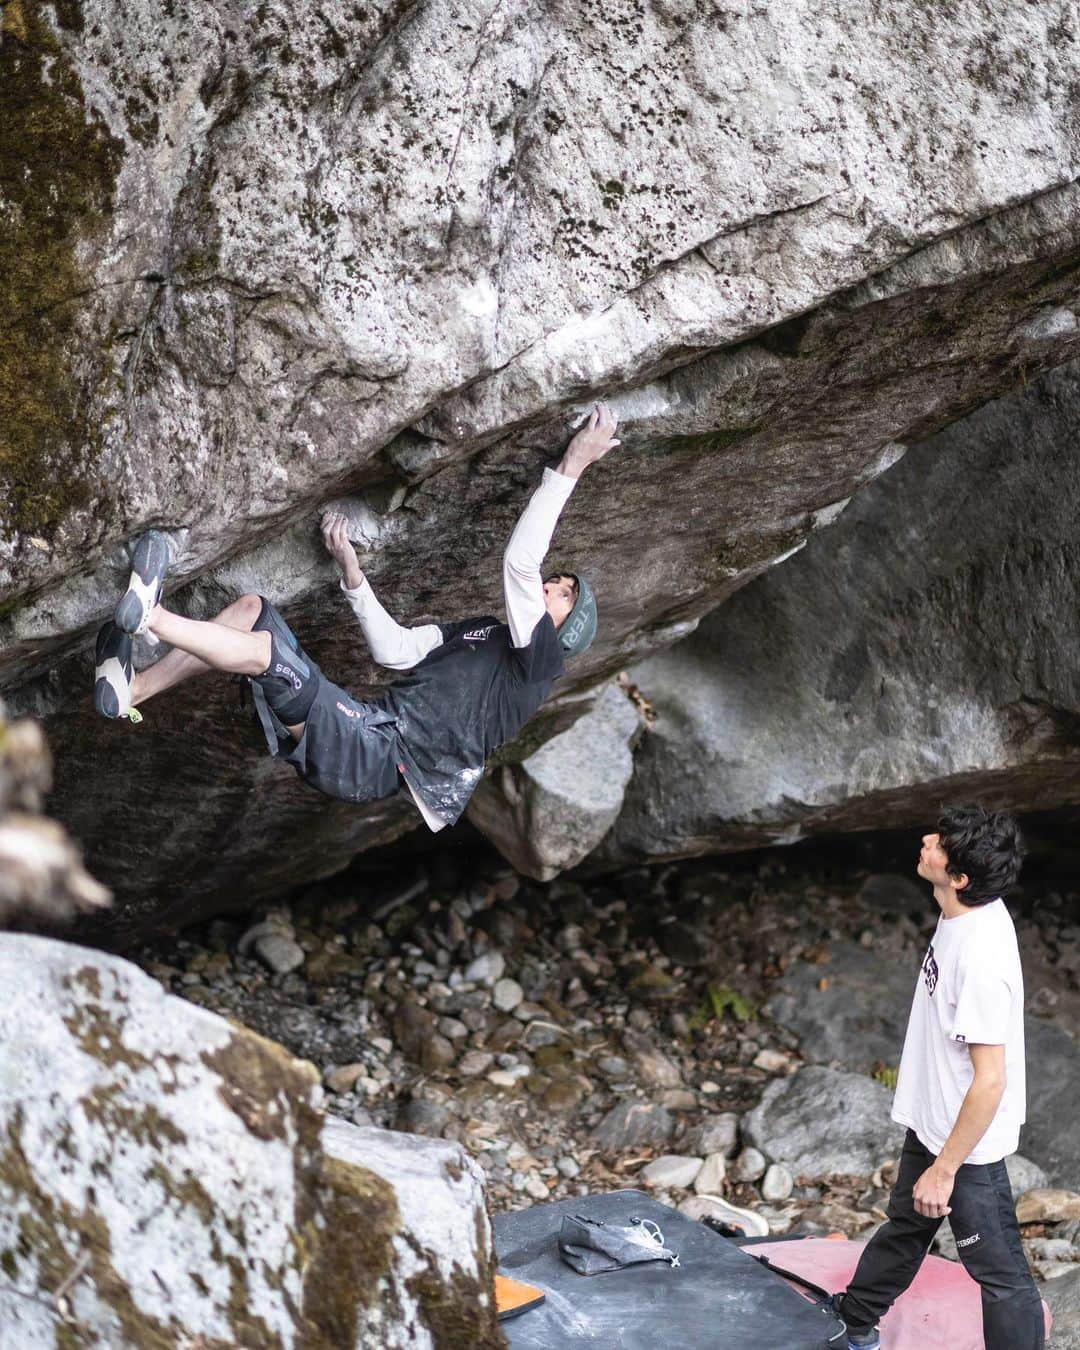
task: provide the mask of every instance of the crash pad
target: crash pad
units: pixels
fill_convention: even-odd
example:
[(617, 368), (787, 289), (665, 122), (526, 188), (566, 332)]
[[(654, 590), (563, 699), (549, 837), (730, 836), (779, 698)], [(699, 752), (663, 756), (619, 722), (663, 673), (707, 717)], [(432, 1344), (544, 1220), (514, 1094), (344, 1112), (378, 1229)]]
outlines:
[[(572, 1199), (496, 1216), (493, 1226), (499, 1271), (544, 1290), (544, 1304), (502, 1325), (512, 1350), (575, 1350), (654, 1350), (677, 1347), (771, 1350), (836, 1350), (847, 1341), (841, 1323), (831, 1314), (814, 1305), (734, 1243), (635, 1189)], [(563, 1216), (571, 1213), (624, 1226), (634, 1217), (658, 1224), (667, 1247), (679, 1253), (678, 1267), (655, 1261), (593, 1276), (580, 1276), (558, 1255), (557, 1238)]]
[[(881, 1324), (881, 1350), (985, 1350), (981, 1329), (981, 1296), (979, 1286), (958, 1262), (931, 1255), (925, 1259), (911, 1286), (886, 1315)], [(808, 1238), (795, 1241), (753, 1241), (743, 1245), (746, 1253), (764, 1255), (777, 1266), (808, 1279), (832, 1293), (846, 1289), (865, 1245), (859, 1242)], [(1051, 1317), (1044, 1303), (1044, 1316), (1049, 1334)]]

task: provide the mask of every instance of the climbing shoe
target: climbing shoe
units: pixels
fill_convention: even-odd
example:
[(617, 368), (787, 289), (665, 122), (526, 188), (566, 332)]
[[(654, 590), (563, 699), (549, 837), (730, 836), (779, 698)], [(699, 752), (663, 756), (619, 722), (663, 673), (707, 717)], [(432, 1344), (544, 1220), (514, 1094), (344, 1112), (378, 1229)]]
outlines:
[(701, 1220), (705, 1225), (724, 1236), (735, 1239), (743, 1238), (768, 1237), (770, 1232), (767, 1219), (751, 1210), (739, 1207), (720, 1197), (711, 1194), (707, 1196), (711, 1212), (703, 1216)]
[(545, 1300), (546, 1296), (543, 1291), (533, 1286), (512, 1279), (503, 1275), (495, 1274), (495, 1288), (497, 1320), (504, 1321), (517, 1316), (541, 1305)]
[(142, 721), (141, 715), (130, 705), (135, 672), (133, 665), (131, 636), (109, 621), (101, 629), (97, 637), (94, 701), (96, 711), (109, 718), (127, 717), (134, 722)]
[(114, 616), (116, 624), (123, 632), (133, 635), (146, 635), (150, 613), (160, 600), (163, 582), (170, 562), (170, 549), (168, 537), (161, 531), (151, 530), (139, 537), (132, 554), (132, 570), (126, 591), (116, 608)]
[[(880, 1350), (881, 1343), (879, 1330), (876, 1326), (869, 1329), (858, 1331), (852, 1330), (846, 1323), (848, 1350)], [(844, 1296), (842, 1292), (832, 1295), (827, 1306), (832, 1313), (842, 1322), (844, 1322), (841, 1306)]]

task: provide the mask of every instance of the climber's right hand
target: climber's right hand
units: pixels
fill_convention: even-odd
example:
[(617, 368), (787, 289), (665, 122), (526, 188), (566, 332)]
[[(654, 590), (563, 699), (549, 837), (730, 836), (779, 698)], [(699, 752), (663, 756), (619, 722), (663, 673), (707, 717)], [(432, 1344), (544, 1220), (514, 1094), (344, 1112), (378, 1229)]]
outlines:
[(360, 584), (363, 578), (356, 553), (347, 533), (348, 524), (345, 516), (337, 512), (327, 512), (323, 517), (321, 523), (323, 541), (328, 551), (341, 568), (347, 584), (351, 588)]

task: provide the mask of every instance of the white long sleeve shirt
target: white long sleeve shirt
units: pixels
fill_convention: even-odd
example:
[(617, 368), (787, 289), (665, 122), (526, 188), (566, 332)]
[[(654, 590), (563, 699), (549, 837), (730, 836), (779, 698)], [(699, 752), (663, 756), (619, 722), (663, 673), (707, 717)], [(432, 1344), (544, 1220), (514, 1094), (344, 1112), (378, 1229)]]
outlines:
[[(508, 543), (503, 559), (503, 582), (507, 619), (514, 647), (527, 647), (537, 623), (545, 614), (542, 567), (558, 519), (578, 480), (545, 468), (541, 482), (518, 521)], [(360, 585), (350, 589), (341, 580), (341, 588), (358, 620), (374, 660), (385, 668), (401, 671), (412, 669), (444, 641), (437, 623), (408, 628), (397, 623), (382, 606), (365, 576)], [(428, 826), (435, 832), (445, 824), (426, 808), (409, 788)]]

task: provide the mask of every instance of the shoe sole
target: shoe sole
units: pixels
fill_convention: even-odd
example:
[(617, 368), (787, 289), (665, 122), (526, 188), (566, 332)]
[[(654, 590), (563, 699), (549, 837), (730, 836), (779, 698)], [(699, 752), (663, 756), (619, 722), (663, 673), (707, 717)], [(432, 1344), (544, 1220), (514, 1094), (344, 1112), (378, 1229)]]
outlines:
[(114, 719), (120, 716), (119, 702), (112, 684), (106, 678), (98, 678), (95, 684), (94, 697), (95, 710), (100, 714), (110, 719)]
[(169, 566), (169, 549), (166, 537), (158, 531), (149, 531), (139, 539), (132, 557), (132, 570), (126, 593), (116, 607), (114, 618), (118, 627), (130, 635), (136, 634), (147, 615), (160, 598), (162, 585)]
[(118, 654), (105, 655), (103, 650), (111, 644), (116, 632), (109, 632), (113, 625), (105, 624), (99, 634), (95, 656), (95, 674), (94, 705), (97, 712), (106, 717), (112, 719), (127, 715), (131, 707), (131, 694), (134, 681), (134, 671), (130, 657), (130, 638), (126, 633), (128, 650), (126, 664)]

